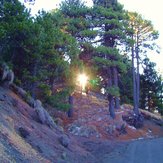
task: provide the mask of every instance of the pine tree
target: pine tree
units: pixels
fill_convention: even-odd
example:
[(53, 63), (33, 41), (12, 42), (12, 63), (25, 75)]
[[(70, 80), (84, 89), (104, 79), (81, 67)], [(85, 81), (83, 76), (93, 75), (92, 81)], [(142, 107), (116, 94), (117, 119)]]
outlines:
[(39, 12), (39, 15), (35, 18), (30, 17), (30, 14), (25, 8), (19, 1), (15, 0), (16, 1), (4, 1), (3, 6), (1, 6), (0, 27), (0, 40), (1, 60), (11, 63), (16, 77), (16, 83), (20, 85), (28, 91), (30, 92), (33, 97), (37, 96), (37, 92), (41, 90), (45, 90), (45, 94), (49, 95), (53, 92), (55, 83), (65, 82), (68, 77), (70, 68), (69, 67), (69, 62), (67, 58), (76, 58), (77, 48), (76, 40), (69, 35), (64, 29), (64, 20), (62, 16), (59, 12), (55, 11), (54, 13)]
[(132, 62), (133, 80), (133, 88), (134, 106), (134, 110), (135, 114), (139, 115), (139, 107), (140, 89), (140, 71), (139, 73), (140, 65), (140, 58), (142, 58), (142, 54), (144, 54), (148, 51), (145, 50), (149, 49), (153, 50), (156, 46), (156, 44), (154, 44), (154, 40), (158, 38), (158, 32), (155, 30), (154, 29), (152, 24), (151, 21), (146, 20), (142, 18), (142, 16), (137, 13), (133, 12), (130, 12), (128, 13), (129, 17), (129, 27), (132, 29), (131, 40), (133, 40), (133, 43), (131, 48), (132, 54)]
[[(11, 61), (16, 62), (17, 58), (23, 59), (21, 58), (23, 58), (24, 46), (24, 39), (25, 41), (28, 37), (28, 30), (29, 30), (28, 26), (32, 21), (29, 17), (30, 13), (26, 10), (24, 6), (22, 6), (20, 2), (17, 0), (5, 0), (1, 1), (3, 2), (0, 6), (0, 56), (4, 61), (12, 63), (13, 62)], [(19, 56), (19, 57), (16, 56), (20, 55)]]
[[(90, 23), (88, 19), (89, 17), (89, 11), (88, 7), (86, 7), (84, 3), (83, 3), (79, 0), (66, 0), (61, 3), (60, 12), (64, 15), (65, 21), (65, 31), (69, 34), (74, 38), (75, 38), (78, 44), (78, 45), (75, 46), (79, 49), (75, 51), (79, 54), (74, 57), (70, 57), (70, 70), (71, 76), (68, 81), (69, 85), (71, 85), (71, 87), (74, 87), (75, 83), (74, 84), (74, 79), (76, 79), (76, 75), (85, 71), (86, 71), (87, 75), (91, 75), (90, 67), (89, 69), (90, 64), (88, 60), (90, 60), (90, 58), (92, 47), (89, 41), (95, 37), (91, 35), (95, 32), (90, 29)], [(68, 112), (68, 116), (71, 117), (73, 112), (73, 104), (72, 106), (73, 100), (73, 90), (70, 94), (69, 98), (69, 102), (71, 107)]]
[(163, 109), (163, 105), (161, 104), (162, 88), (162, 81), (161, 77), (157, 72), (155, 69), (156, 64), (152, 62), (147, 58), (145, 58), (143, 62), (144, 64), (144, 69), (143, 73), (140, 77), (140, 81), (141, 87), (140, 91), (141, 93), (141, 99), (140, 104), (141, 102), (141, 108), (146, 109), (147, 109), (151, 112), (155, 111), (153, 110), (159, 110), (159, 112), (162, 107)]
[(132, 74), (132, 65), (131, 61), (128, 56), (123, 56), (123, 60), (126, 66), (126, 70), (127, 69), (125, 73), (123, 73), (120, 77), (119, 84), (120, 90), (120, 94), (121, 104), (125, 103), (133, 105), (133, 89)]
[(118, 45), (121, 44), (122, 39), (124, 42), (125, 38), (124, 32), (125, 28), (125, 25), (123, 20), (125, 19), (125, 13), (122, 6), (116, 1), (106, 0), (101, 1), (97, 0), (94, 1), (94, 4), (92, 18), (94, 26), (94, 29), (98, 30), (98, 42), (96, 40), (97, 46), (96, 51), (94, 59), (95, 59), (95, 63), (99, 66), (100, 73), (99, 75), (103, 78), (106, 91), (107, 91), (109, 104), (109, 110), (112, 117), (113, 118), (115, 118), (114, 108), (118, 109), (120, 107), (119, 104), (119, 96), (118, 77), (119, 72), (121, 72), (125, 71), (125, 65), (124, 65), (118, 49)]
[(92, 30), (91, 26), (92, 26), (90, 19), (91, 15), (90, 16), (91, 9), (87, 7), (86, 6), (84, 3), (79, 0), (66, 0), (61, 3), (61, 7), (60, 10), (63, 15), (64, 15), (65, 19), (65, 30), (72, 36), (77, 40), (78, 44), (78, 50), (79, 48), (78, 54), (78, 58), (75, 59), (83, 61), (84, 64), (89, 63), (89, 62), (91, 59), (91, 55), (93, 51), (93, 48), (91, 42), (96, 37), (97, 33), (96, 31)]

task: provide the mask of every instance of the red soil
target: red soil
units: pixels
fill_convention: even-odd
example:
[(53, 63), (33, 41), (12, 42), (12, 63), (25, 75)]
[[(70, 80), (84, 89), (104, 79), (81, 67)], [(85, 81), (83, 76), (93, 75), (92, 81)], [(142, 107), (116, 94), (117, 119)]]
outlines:
[[(110, 117), (108, 109), (108, 104), (107, 100), (98, 98), (96, 96), (75, 94), (74, 97), (74, 113), (73, 118), (68, 118), (66, 114), (64, 113), (58, 112), (54, 115), (62, 119), (62, 122), (65, 129), (67, 132), (68, 127), (72, 124), (77, 121), (83, 126), (94, 127), (96, 131), (100, 134), (100, 139), (107, 140), (114, 140), (112, 139), (121, 140), (129, 140), (145, 138), (157, 137), (162, 137), (163, 135), (163, 127), (160, 126), (149, 120), (144, 120), (144, 125), (141, 129), (137, 129), (127, 124), (122, 119), (122, 115), (125, 115), (133, 109), (130, 105), (123, 105), (120, 110), (116, 110), (116, 117), (114, 120)], [(127, 133), (125, 134), (121, 134), (116, 130), (114, 130), (114, 126), (119, 126), (119, 127), (123, 124), (125, 124)], [(112, 133), (108, 133), (107, 128), (110, 128), (113, 127), (113, 131)], [(92, 138), (94, 137), (93, 135)]]

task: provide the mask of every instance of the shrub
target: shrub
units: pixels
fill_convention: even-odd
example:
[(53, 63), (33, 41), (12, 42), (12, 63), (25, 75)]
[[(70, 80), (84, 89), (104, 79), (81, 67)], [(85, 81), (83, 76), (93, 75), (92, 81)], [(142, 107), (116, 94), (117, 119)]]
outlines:
[(47, 99), (47, 103), (51, 105), (51, 106), (56, 108), (60, 110), (67, 111), (70, 107), (70, 106), (68, 102), (69, 91), (68, 89), (64, 89), (61, 91), (54, 94), (56, 95), (49, 96)]

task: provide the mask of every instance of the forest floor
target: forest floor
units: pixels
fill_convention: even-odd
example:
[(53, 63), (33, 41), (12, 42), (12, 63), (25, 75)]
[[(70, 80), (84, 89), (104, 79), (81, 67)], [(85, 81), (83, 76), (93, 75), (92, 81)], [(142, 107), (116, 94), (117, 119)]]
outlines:
[[(108, 112), (108, 102), (100, 96), (92, 93), (92, 94), (88, 96), (76, 94), (74, 100), (74, 117), (68, 120), (66, 113), (50, 109), (50, 113), (54, 118), (58, 125), (54, 128), (51, 128), (38, 122), (35, 111), (19, 97), (14, 93), (11, 90), (0, 87), (0, 158), (0, 162), (8, 162), (27, 163), (31, 162), (46, 163), (101, 163), (115, 162), (118, 163), (130, 161), (130, 163), (137, 161), (140, 162), (132, 156), (136, 153), (145, 159), (147, 155), (153, 156), (157, 152), (159, 156), (156, 158), (157, 163), (161, 163), (163, 158), (158, 150), (162, 151), (163, 143), (163, 127), (157, 124), (152, 119), (145, 120), (144, 127), (140, 129), (135, 129), (122, 120), (122, 116), (131, 110), (131, 106), (127, 105), (121, 106), (121, 109), (116, 111), (116, 119), (112, 120)], [(150, 151), (145, 154), (139, 153), (141, 150)], [(153, 151), (151, 148), (152, 145)]]
[[(122, 105), (120, 109), (115, 111), (116, 117), (114, 120), (110, 117), (109, 112), (108, 105), (108, 101), (98, 94), (92, 93), (88, 95), (82, 94), (84, 95), (78, 94), (80, 93), (74, 95), (74, 113), (73, 118), (67, 118), (66, 114), (62, 112), (58, 112), (54, 113), (54, 116), (59, 118), (59, 121), (67, 132), (72, 134), (73, 135), (81, 136), (85, 137), (94, 138), (98, 138), (104, 140), (111, 140), (126, 141), (131, 140), (148, 138), (163, 137), (163, 129), (162, 125), (157, 125), (152, 117), (154, 117), (157, 119), (161, 119), (161, 116), (155, 114), (149, 113), (150, 114), (150, 118), (144, 120), (144, 125), (141, 129), (137, 129), (134, 127), (127, 124), (122, 118), (123, 115), (127, 115), (128, 113), (132, 112), (132, 106), (126, 104)], [(148, 114), (148, 112), (144, 111), (142, 111), (143, 113)]]

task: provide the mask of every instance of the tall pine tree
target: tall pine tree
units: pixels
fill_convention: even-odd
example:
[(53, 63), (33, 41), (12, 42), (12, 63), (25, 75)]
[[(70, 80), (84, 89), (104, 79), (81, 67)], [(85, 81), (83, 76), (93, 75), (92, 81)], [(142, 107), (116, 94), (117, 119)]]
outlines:
[(158, 38), (158, 33), (154, 28), (151, 22), (151, 21), (143, 19), (143, 17), (139, 14), (134, 12), (130, 12), (128, 13), (129, 19), (129, 27), (131, 28), (132, 32), (131, 36), (131, 40), (133, 40), (133, 43), (131, 48), (132, 54), (132, 62), (133, 80), (133, 88), (134, 106), (134, 110), (135, 114), (139, 115), (139, 109), (140, 91), (140, 59), (142, 59), (144, 54), (147, 52), (147, 49), (151, 49), (152, 50), (156, 48), (157, 47), (155, 43), (154, 44), (154, 40)]
[(125, 40), (124, 29), (125, 31), (125, 25), (123, 20), (125, 19), (125, 13), (122, 6), (114, 0), (102, 0), (104, 1), (97, 0), (93, 0), (94, 4), (92, 18), (95, 30), (98, 30), (98, 38), (97, 36), (98, 41), (96, 41), (97, 45), (96, 51), (94, 59), (95, 59), (95, 63), (99, 66), (100, 74), (98, 75), (102, 76), (104, 84), (105, 90), (107, 91), (107, 95), (109, 103), (109, 108), (110, 114), (114, 119), (115, 117), (115, 107), (117, 110), (120, 106), (119, 105), (119, 89), (118, 84), (119, 72), (121, 72), (125, 71), (125, 66), (122, 60), (118, 47), (118, 46), (122, 43), (120, 42)]

